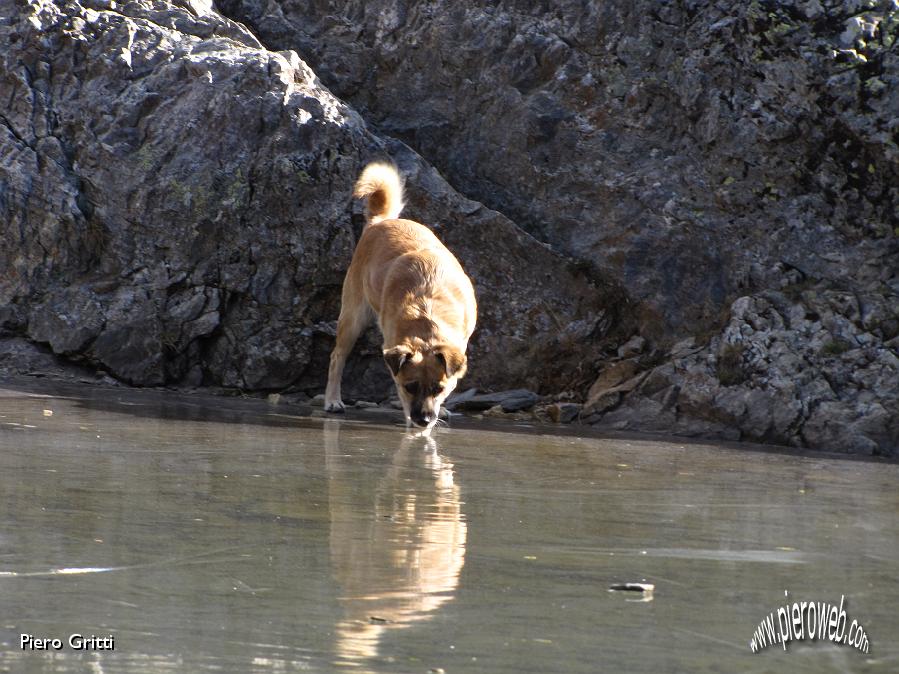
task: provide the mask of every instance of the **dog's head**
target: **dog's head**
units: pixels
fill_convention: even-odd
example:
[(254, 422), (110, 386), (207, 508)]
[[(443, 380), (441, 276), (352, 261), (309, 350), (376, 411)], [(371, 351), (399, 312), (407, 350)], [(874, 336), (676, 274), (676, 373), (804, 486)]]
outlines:
[(465, 373), (467, 362), (464, 352), (450, 344), (424, 345), (420, 347), (410, 344), (401, 344), (384, 350), (384, 359), (393, 377), (407, 420), (419, 427), (430, 428), (436, 423), (442, 403), (455, 388), (458, 381)]

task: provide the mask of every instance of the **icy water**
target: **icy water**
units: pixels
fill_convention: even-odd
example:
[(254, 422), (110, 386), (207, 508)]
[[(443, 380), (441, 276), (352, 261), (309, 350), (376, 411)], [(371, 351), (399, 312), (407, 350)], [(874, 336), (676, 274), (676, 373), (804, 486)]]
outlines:
[[(41, 389), (8, 382), (0, 393), (0, 670), (12, 672), (516, 672), (899, 672), (899, 464), (670, 441), (549, 435), (551, 427), (461, 425), (436, 433), (432, 444), (360, 412), (338, 422), (304, 409), (255, 401), (85, 388)], [(838, 603), (843, 595), (848, 618), (862, 624), (871, 645), (868, 654), (824, 640), (750, 652), (749, 639), (766, 615), (792, 600)], [(71, 634), (98, 637), (93, 646), (114, 646), (114, 650), (74, 650), (67, 642)], [(22, 635), (62, 641), (60, 650), (21, 648)], [(610, 584), (652, 582), (654, 594), (609, 591)]]

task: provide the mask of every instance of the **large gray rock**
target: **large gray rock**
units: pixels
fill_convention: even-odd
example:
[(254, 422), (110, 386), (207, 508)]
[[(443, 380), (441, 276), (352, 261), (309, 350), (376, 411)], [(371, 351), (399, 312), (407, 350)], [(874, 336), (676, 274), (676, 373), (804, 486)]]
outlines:
[[(243, 389), (322, 388), (343, 278), (362, 222), (349, 194), (363, 163), (377, 156), (392, 155), (408, 178), (408, 216), (433, 225), (459, 256), (475, 280), (482, 320), (470, 350), (472, 384), (554, 389), (581, 375), (581, 353), (559, 353), (559, 345), (574, 341), (599, 346), (616, 319), (610, 297), (562, 257), (530, 237), (502, 215), (459, 195), (406, 145), (374, 136), (357, 113), (332, 95), (293, 51), (270, 52), (245, 28), (218, 14), (208, 2), (82, 0), (62, 4), (0, 0), (0, 97), (5, 107), (0, 118), (0, 331), (48, 345), (54, 353), (102, 369), (133, 385), (216, 385)], [(381, 361), (377, 331), (371, 330), (348, 365), (346, 389), (349, 396), (384, 396), (392, 385)]]
[(539, 396), (533, 392), (526, 389), (513, 390), (475, 395), (468, 397), (459, 396), (451, 405), (453, 409), (472, 411), (483, 411), (499, 405), (503, 411), (509, 413), (532, 408), (539, 401)]
[(684, 430), (710, 423), (738, 430), (743, 439), (866, 454), (890, 453), (899, 439), (899, 357), (860, 323), (856, 296), (838, 292), (818, 293), (809, 290), (794, 299), (773, 290), (761, 296), (739, 298), (732, 304), (729, 325), (704, 348), (688, 352), (654, 368), (617, 409), (606, 413), (601, 422), (621, 427), (646, 428), (647, 410), (656, 428)]

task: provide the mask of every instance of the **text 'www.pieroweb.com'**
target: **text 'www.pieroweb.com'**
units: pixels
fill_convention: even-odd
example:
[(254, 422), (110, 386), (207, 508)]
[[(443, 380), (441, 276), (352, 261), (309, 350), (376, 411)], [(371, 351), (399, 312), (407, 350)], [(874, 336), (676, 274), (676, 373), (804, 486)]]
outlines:
[(856, 620), (852, 620), (847, 627), (848, 617), (844, 606), (845, 598), (842, 594), (839, 605), (825, 602), (812, 602), (806, 601), (789, 603), (768, 614), (759, 624), (750, 641), (750, 649), (756, 653), (769, 646), (781, 644), (785, 651), (789, 642), (796, 641), (821, 641), (828, 640), (835, 643), (850, 646), (865, 653), (869, 653), (869, 642), (866, 632)]

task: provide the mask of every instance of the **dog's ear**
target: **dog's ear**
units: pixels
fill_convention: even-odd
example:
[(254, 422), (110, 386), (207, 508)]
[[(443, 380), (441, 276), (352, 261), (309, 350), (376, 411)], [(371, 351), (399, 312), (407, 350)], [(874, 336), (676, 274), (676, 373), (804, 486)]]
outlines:
[(403, 345), (399, 345), (383, 351), (384, 359), (393, 376), (397, 376), (402, 366), (412, 354), (411, 348)]
[(463, 377), (466, 371), (467, 365), (467, 360), (465, 354), (457, 348), (451, 345), (443, 344), (438, 346), (435, 350), (437, 358), (443, 363), (447, 377), (455, 376), (459, 378)]

